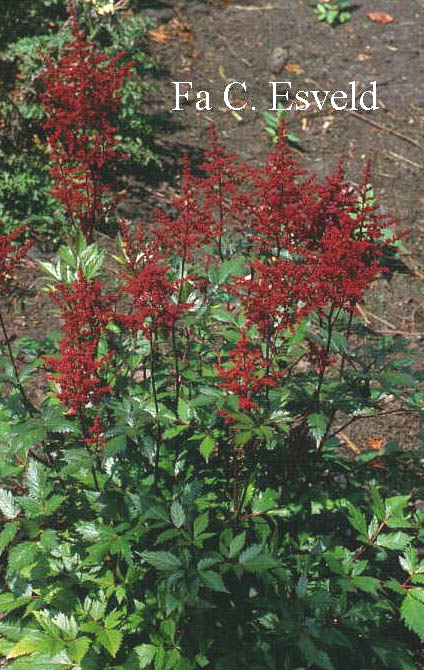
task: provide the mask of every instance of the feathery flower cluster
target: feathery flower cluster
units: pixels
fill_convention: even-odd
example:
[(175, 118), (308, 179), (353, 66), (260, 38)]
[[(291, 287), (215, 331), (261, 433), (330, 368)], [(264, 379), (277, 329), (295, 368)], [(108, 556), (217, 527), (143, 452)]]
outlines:
[(245, 230), (247, 210), (250, 200), (246, 187), (256, 172), (246, 164), (238, 164), (236, 152), (226, 153), (224, 146), (219, 142), (216, 127), (213, 123), (210, 128), (209, 141), (210, 149), (204, 152), (205, 161), (197, 167), (206, 173), (206, 177), (193, 179), (198, 196), (198, 201), (207, 235), (207, 239), (214, 242), (221, 258), (222, 258), (222, 251), (223, 236), (232, 229)]
[(98, 52), (94, 43), (89, 41), (79, 29), (74, 7), (70, 1), (70, 12), (73, 23), (73, 40), (67, 44), (64, 53), (57, 63), (46, 57), (46, 68), (41, 77), (45, 90), (41, 97), (47, 119), (44, 125), (50, 146), (52, 166), (51, 173), (55, 183), (53, 193), (64, 205), (67, 216), (74, 225), (80, 227), (90, 241), (96, 226), (105, 215), (104, 197), (110, 190), (103, 180), (102, 173), (104, 165), (123, 157), (117, 149), (116, 128), (113, 121), (119, 111), (123, 84), (132, 67), (132, 63), (120, 64), (125, 53), (120, 53), (112, 58)]
[[(277, 374), (272, 368), (272, 363), (264, 358), (261, 348), (250, 341), (244, 330), (240, 338), (231, 352), (226, 367), (219, 365), (217, 367), (218, 374), (222, 380), (220, 387), (237, 396), (239, 408), (243, 411), (248, 411), (259, 408), (255, 398), (268, 387), (277, 385)], [(225, 409), (222, 413), (227, 417), (227, 422), (231, 423), (231, 415)]]
[(160, 252), (158, 239), (151, 241), (144, 241), (142, 226), (139, 226), (135, 240), (131, 241), (125, 221), (121, 221), (121, 231), (127, 262), (127, 271), (122, 272), (122, 276), (125, 282), (120, 289), (122, 294), (126, 293), (132, 296), (133, 300), (130, 314), (121, 314), (117, 317), (122, 324), (133, 331), (141, 330), (147, 338), (151, 338), (153, 333), (160, 331), (169, 331), (173, 329), (179, 316), (186, 308), (186, 304), (179, 304), (173, 298), (178, 292), (180, 282), (169, 279), (170, 268), (167, 264), (167, 256)]
[(56, 285), (56, 292), (52, 292), (52, 297), (60, 308), (65, 336), (59, 344), (60, 358), (45, 356), (45, 361), (59, 376), (49, 374), (48, 378), (59, 384), (58, 398), (69, 407), (70, 413), (84, 413), (89, 403), (93, 405), (98, 404), (102, 397), (110, 392), (111, 388), (103, 379), (105, 371), (113, 352), (98, 357), (98, 345), (101, 337), (105, 332), (107, 325), (114, 316), (114, 296), (102, 293), (103, 283), (96, 280), (87, 279), (80, 269), (78, 278), (69, 285), (61, 284)]
[(11, 233), (9, 234), (0, 235), (0, 287), (3, 293), (4, 292), (7, 284), (12, 277), (16, 266), (22, 259), (33, 244), (32, 240), (27, 241), (26, 243), (19, 247), (14, 244), (16, 240), (22, 233), (25, 229), (25, 225), (19, 227)]
[(231, 290), (239, 295), (250, 324), (256, 323), (263, 335), (292, 327), (311, 311), (334, 307), (352, 310), (362, 298), (365, 290), (384, 269), (380, 262), (384, 246), (381, 240), (381, 230), (392, 221), (378, 213), (376, 206), (368, 198), (369, 164), (365, 168), (364, 178), (356, 193), (346, 180), (342, 166), (321, 185), (312, 180), (298, 180), (302, 173), (281, 139), (262, 170), (258, 171), (251, 197), (251, 229), (247, 232), (257, 250), (256, 260), (251, 261), (251, 274), (245, 278), (238, 278)]

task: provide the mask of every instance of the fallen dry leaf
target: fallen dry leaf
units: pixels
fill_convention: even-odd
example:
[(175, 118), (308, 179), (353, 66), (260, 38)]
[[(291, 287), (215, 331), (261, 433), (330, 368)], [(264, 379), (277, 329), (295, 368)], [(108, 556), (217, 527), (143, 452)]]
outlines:
[(394, 22), (394, 17), (390, 14), (383, 12), (368, 12), (367, 15), (368, 19), (374, 22), (376, 22), (382, 24), (388, 24)]
[(357, 56), (356, 60), (361, 62), (371, 60), (372, 58), (373, 57), (369, 54), (361, 53)]
[(387, 442), (386, 438), (382, 437), (384, 438), (369, 438), (368, 441), (370, 448), (377, 450), (381, 450)]
[(159, 43), (164, 43), (169, 40), (169, 36), (166, 24), (162, 24), (159, 28), (150, 30), (148, 33), (149, 38), (153, 41)]
[(182, 20), (178, 18), (173, 18), (167, 25), (167, 32), (172, 36), (176, 37), (182, 41), (191, 41), (193, 36), (192, 33), (192, 27), (189, 23)]
[(304, 73), (304, 72), (303, 68), (299, 65), (295, 63), (288, 63), (285, 67), (284, 69), (288, 72), (295, 74), (300, 74)]

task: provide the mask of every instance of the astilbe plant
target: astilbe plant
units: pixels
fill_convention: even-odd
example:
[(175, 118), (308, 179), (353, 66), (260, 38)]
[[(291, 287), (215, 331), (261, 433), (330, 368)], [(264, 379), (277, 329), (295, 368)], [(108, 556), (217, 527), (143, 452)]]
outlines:
[(46, 68), (40, 77), (45, 89), (41, 97), (46, 117), (44, 128), (47, 134), (52, 165), (51, 174), (54, 181), (54, 194), (64, 206), (67, 217), (75, 230), (81, 229), (91, 242), (94, 230), (104, 219), (106, 213), (105, 204), (110, 195), (110, 187), (105, 182), (104, 169), (124, 156), (117, 148), (118, 143), (116, 121), (120, 106), (123, 85), (133, 66), (132, 62), (122, 63), (124, 52), (111, 58), (100, 52), (94, 42), (90, 41), (80, 30), (73, 3), (69, 2), (73, 40), (66, 45), (63, 54), (57, 62), (45, 57)]
[(401, 398), (408, 383), (415, 389), (409, 410), (415, 412), (422, 399), (399, 342), (367, 342), (354, 314), (367, 289), (385, 273), (384, 254), (394, 240), (384, 241), (383, 231), (391, 223), (369, 199), (369, 168), (355, 191), (340, 168), (322, 184), (305, 174), (284, 144), (284, 133), (263, 167), (251, 169), (226, 152), (212, 129), (212, 144), (199, 175), (185, 161), (180, 194), (166, 213), (157, 211), (150, 224), (121, 222), (119, 269), (107, 289), (99, 275), (102, 255), (96, 244), (59, 250), (59, 266), (44, 265), (53, 283), (51, 295), (59, 310), (61, 333), (56, 351), (41, 359), (52, 387), (45, 400), (31, 411), (23, 403), (8, 414), (7, 441), (0, 505), (5, 522), (0, 534), (0, 548), (8, 557), (2, 569), (0, 649), (15, 670), (33, 665), (48, 670), (199, 670), (292, 670), (296, 668), (343, 670), (348, 653), (354, 668), (415, 670), (419, 644), (398, 619), (424, 639), (422, 591), (424, 564), (417, 551), (423, 540), (423, 514), (404, 493), (413, 487), (420, 498), (424, 489), (410, 465), (413, 455), (397, 456), (404, 478), (391, 465), (394, 452), (380, 455), (380, 469), (342, 459), (336, 439), (339, 415), (351, 420), (385, 413), (390, 368), (396, 369), (389, 388)]

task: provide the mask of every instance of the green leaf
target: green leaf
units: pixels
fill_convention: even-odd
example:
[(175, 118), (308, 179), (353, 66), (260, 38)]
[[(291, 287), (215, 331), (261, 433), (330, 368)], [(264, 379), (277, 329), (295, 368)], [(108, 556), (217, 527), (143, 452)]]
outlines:
[[(281, 563), (269, 553), (259, 553), (255, 555), (254, 551), (256, 552), (258, 545), (253, 545), (247, 549), (239, 556), (239, 563), (249, 570), (256, 571), (262, 571), (281, 566)], [(260, 546), (260, 551), (263, 549)]]
[(169, 552), (161, 551), (153, 552), (155, 551), (144, 551), (141, 555), (143, 559), (154, 567), (158, 570), (164, 572), (173, 572), (181, 568), (181, 563), (179, 559), (173, 554)]
[(363, 536), (367, 537), (367, 521), (364, 513), (359, 509), (353, 505), (349, 505), (349, 520), (353, 528), (354, 528)]
[(308, 582), (308, 578), (306, 574), (300, 576), (296, 586), (296, 594), (300, 599), (305, 597), (307, 590)]
[(371, 487), (371, 491), (373, 504), (372, 508), (375, 515), (380, 522), (384, 520), (386, 516), (385, 506), (383, 501), (376, 487), (374, 485)]
[(238, 555), (243, 548), (246, 540), (246, 532), (244, 531), (237, 535), (231, 542), (229, 548), (229, 552), (228, 557), (233, 558)]
[(299, 648), (309, 667), (313, 667), (315, 666), (324, 670), (334, 670), (334, 667), (328, 655), (323, 651), (318, 649), (313, 640), (306, 634), (302, 633), (299, 638), (298, 644)]
[(26, 658), (17, 659), (9, 666), (10, 670), (67, 670), (74, 667), (65, 651), (63, 651), (53, 656), (49, 654), (33, 654), (30, 659)]
[(173, 501), (170, 513), (172, 522), (176, 528), (181, 528), (184, 524), (186, 519), (184, 510), (180, 502), (176, 501)]
[(12, 542), (15, 537), (20, 526), (19, 522), (13, 521), (6, 523), (0, 534), (0, 556), (7, 546)]
[(142, 670), (147, 667), (148, 667), (155, 657), (157, 649), (157, 647), (151, 644), (143, 644), (134, 648), (133, 653), (136, 657), (138, 664), (135, 668)]
[(385, 548), (395, 550), (404, 550), (411, 542), (412, 538), (405, 533), (398, 531), (400, 532), (379, 535), (377, 539), (376, 544)]
[(91, 639), (84, 636), (72, 641), (67, 644), (67, 649), (68, 653), (73, 661), (80, 663), (89, 650), (91, 643)]
[(209, 514), (208, 512), (204, 512), (204, 513), (198, 516), (195, 520), (193, 526), (193, 533), (195, 538), (196, 538), (208, 527), (209, 523)]
[(317, 443), (320, 443), (325, 434), (327, 427), (328, 423), (328, 419), (326, 415), (322, 413), (311, 413), (308, 417), (308, 425), (311, 431), (311, 432)]
[(30, 597), (20, 596), (13, 593), (9, 592), (7, 593), (0, 594), (0, 612), (4, 615), (27, 604), (32, 601)]
[(399, 513), (406, 509), (409, 503), (411, 497), (409, 494), (405, 496), (396, 496), (386, 499), (385, 503), (386, 513), (387, 518), (390, 518), (390, 516), (399, 514)]
[(244, 257), (238, 256), (240, 257), (235, 257), (221, 263), (218, 272), (218, 284), (222, 284), (229, 278), (233, 275), (240, 276), (244, 274), (245, 268), (246, 263)]
[(246, 548), (242, 553), (239, 558), (239, 563), (243, 563), (244, 561), (249, 560), (257, 556), (262, 552), (263, 548), (263, 546), (259, 544), (255, 544)]
[(121, 631), (114, 629), (101, 628), (97, 631), (96, 636), (97, 641), (114, 657), (115, 657), (121, 645), (123, 637), (123, 633)]
[(78, 626), (75, 619), (72, 615), (68, 616), (61, 612), (58, 613), (50, 620), (64, 633), (66, 638), (73, 639), (77, 637), (78, 633)]
[(402, 619), (403, 619), (407, 627), (418, 635), (423, 642), (424, 640), (424, 604), (415, 598), (412, 593), (409, 593), (403, 600), (400, 611)]
[(12, 575), (33, 564), (36, 560), (39, 553), (35, 543), (27, 541), (19, 544), (12, 548), (9, 554), (8, 567), (7, 575)]
[(208, 556), (199, 560), (197, 567), (198, 570), (201, 571), (211, 567), (222, 561), (221, 555), (217, 554), (215, 555)]
[(226, 588), (222, 578), (220, 574), (213, 571), (201, 571), (200, 575), (203, 582), (207, 587), (214, 591), (229, 593), (228, 589)]
[(401, 566), (409, 575), (414, 574), (418, 566), (418, 555), (416, 549), (413, 547), (408, 547), (405, 551), (403, 556), (399, 557), (399, 561)]
[(36, 461), (31, 458), (26, 477), (28, 489), (28, 493), (31, 498), (37, 502), (41, 502), (43, 498), (43, 490), (45, 486), (47, 477), (47, 472), (46, 468)]
[(202, 455), (206, 462), (208, 462), (210, 457), (213, 452), (215, 448), (215, 442), (211, 436), (206, 435), (200, 444), (199, 449), (201, 455)]
[(20, 513), (20, 508), (15, 501), (12, 492), (8, 490), (0, 488), (0, 510), (4, 516), (8, 519), (13, 519)]
[(7, 658), (15, 658), (19, 656), (27, 655), (36, 652), (46, 652), (50, 654), (55, 654), (63, 650), (65, 646), (65, 642), (58, 639), (54, 639), (45, 632), (37, 631), (35, 630), (23, 637), (17, 643), (8, 654)]
[(381, 587), (381, 585), (378, 579), (368, 576), (354, 576), (351, 581), (354, 585), (359, 589), (367, 593), (374, 595), (378, 595), (377, 592)]

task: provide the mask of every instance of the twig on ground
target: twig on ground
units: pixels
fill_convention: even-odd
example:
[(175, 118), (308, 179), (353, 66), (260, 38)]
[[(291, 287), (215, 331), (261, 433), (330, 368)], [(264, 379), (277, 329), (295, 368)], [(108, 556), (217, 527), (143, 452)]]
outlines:
[(384, 132), (391, 134), (420, 149), (420, 150), (424, 150), (424, 146), (419, 143), (408, 136), (394, 129), (374, 121), (367, 116), (353, 110), (347, 110), (351, 115), (371, 125)]
[(424, 166), (413, 161), (403, 156), (392, 151), (388, 151), (387, 154), (396, 159), (405, 162), (410, 165), (416, 168), (420, 169), (424, 169)]

